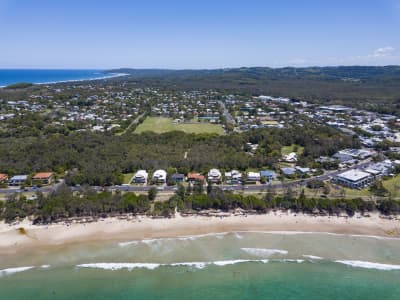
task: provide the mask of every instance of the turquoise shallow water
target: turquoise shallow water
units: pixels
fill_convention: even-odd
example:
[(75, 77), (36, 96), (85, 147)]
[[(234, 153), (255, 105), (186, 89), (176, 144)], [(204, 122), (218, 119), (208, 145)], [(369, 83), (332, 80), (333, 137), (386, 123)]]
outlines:
[(0, 299), (181, 299), (334, 299), (399, 299), (400, 291), (400, 271), (384, 271), (360, 269), (327, 263), (277, 263), (244, 263), (222, 267), (212, 266), (200, 270), (186, 267), (165, 267), (154, 270), (139, 269), (131, 271), (125, 270), (113, 271), (86, 269), (64, 268), (45, 270), (28, 271), (2, 278), (0, 282)]
[[(228, 234), (185, 238), (161, 239), (73, 245), (66, 247), (57, 247), (33, 253), (26, 253), (18, 257), (0, 257), (0, 293), (0, 299), (268, 299), (400, 299), (400, 240), (317, 234), (298, 234), (232, 233)], [(19, 272), (5, 274), (10, 267), (36, 266), (35, 268)]]

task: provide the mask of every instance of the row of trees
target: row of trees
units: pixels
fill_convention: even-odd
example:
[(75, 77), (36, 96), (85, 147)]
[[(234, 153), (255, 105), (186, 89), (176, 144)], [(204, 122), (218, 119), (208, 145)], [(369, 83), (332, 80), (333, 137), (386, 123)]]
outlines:
[(4, 202), (0, 202), (0, 219), (4, 219), (7, 223), (22, 219), (29, 216), (34, 216), (34, 223), (50, 223), (68, 218), (79, 217), (105, 217), (115, 215), (128, 213), (137, 214), (149, 213), (151, 204), (150, 198), (155, 199), (152, 196), (153, 191), (147, 195), (137, 195), (133, 193), (113, 193), (106, 191), (98, 193), (90, 188), (84, 188), (80, 194), (74, 194), (68, 186), (62, 185), (55, 191), (47, 195), (38, 192), (36, 200), (28, 200), (25, 196), (16, 194), (12, 195)]
[(338, 215), (345, 212), (351, 217), (357, 212), (364, 213), (376, 211), (386, 215), (400, 213), (400, 202), (389, 199), (375, 202), (358, 199), (347, 200), (343, 199), (307, 198), (302, 192), (298, 197), (293, 193), (288, 192), (282, 195), (276, 195), (273, 190), (269, 190), (263, 198), (251, 195), (247, 196), (224, 191), (216, 187), (209, 188), (205, 192), (200, 184), (190, 188), (186, 188), (180, 185), (175, 195), (165, 202), (153, 202), (156, 195), (156, 189), (151, 189), (147, 195), (137, 195), (133, 193), (113, 193), (105, 191), (99, 193), (89, 188), (83, 189), (79, 195), (73, 193), (66, 185), (60, 187), (54, 192), (46, 196), (39, 193), (34, 201), (26, 199), (23, 195), (12, 195), (6, 202), (0, 202), (0, 218), (10, 223), (30, 216), (34, 217), (34, 222), (44, 224), (76, 217), (104, 217), (125, 214), (145, 214), (155, 216), (171, 217), (177, 208), (179, 212), (196, 212), (204, 210), (213, 209), (228, 211), (239, 208), (248, 211), (255, 211), (259, 213), (265, 213), (271, 210), (288, 210), (313, 214), (319, 214)]
[(296, 212), (336, 215), (346, 213), (352, 217), (357, 211), (363, 214), (367, 212), (378, 211), (384, 215), (400, 213), (400, 202), (388, 199), (375, 202), (369, 201), (365, 201), (359, 198), (351, 199), (306, 198), (303, 190), (298, 197), (289, 190), (281, 195), (277, 195), (271, 188), (266, 194), (264, 198), (260, 198), (252, 195), (246, 196), (229, 192), (223, 191), (217, 187), (208, 190), (207, 194), (195, 192), (191, 193), (186, 190), (181, 186), (175, 195), (170, 200), (177, 204), (179, 210), (185, 212), (194, 210), (197, 211), (209, 209), (217, 209), (225, 211), (240, 208), (246, 210), (253, 210), (264, 213), (274, 209), (283, 210), (290, 210)]

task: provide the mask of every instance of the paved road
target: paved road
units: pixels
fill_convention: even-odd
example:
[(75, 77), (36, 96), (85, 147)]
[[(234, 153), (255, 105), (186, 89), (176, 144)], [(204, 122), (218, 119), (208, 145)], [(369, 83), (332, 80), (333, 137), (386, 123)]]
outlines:
[(228, 123), (229, 123), (233, 125), (235, 125), (236, 122), (235, 121), (231, 114), (229, 112), (225, 105), (226, 104), (221, 101), (218, 101), (219, 105), (222, 107), (223, 111), (223, 115), (225, 118), (227, 122)]
[(145, 114), (146, 113), (142, 113), (142, 114), (135, 118), (129, 125), (121, 134), (122, 135), (126, 134), (130, 130), (132, 126), (136, 125), (139, 121)]
[[(292, 187), (304, 186), (311, 180), (320, 180), (324, 181), (332, 178), (338, 174), (352, 169), (363, 168), (372, 162), (369, 160), (365, 160), (349, 168), (342, 170), (327, 172), (325, 174), (295, 181), (272, 184), (272, 185), (267, 184), (257, 185), (230, 185), (224, 184), (218, 185), (221, 189), (235, 191), (239, 191), (243, 190), (250, 191), (264, 191), (269, 188), (274, 189), (282, 189)], [(10, 188), (6, 189), (0, 189), (0, 194), (4, 194), (7, 195), (20, 192), (35, 192), (40, 191), (44, 193), (50, 192), (56, 189), (62, 182), (55, 185), (38, 188), (31, 187), (23, 189)], [(97, 186), (93, 186), (92, 188), (98, 191), (106, 189), (112, 191), (118, 190), (126, 192), (128, 191), (133, 192), (147, 192), (152, 186), (138, 186), (122, 185), (120, 186), (103, 187)], [(170, 193), (177, 190), (177, 186), (160, 186), (156, 189), (161, 193)], [(83, 188), (79, 186), (75, 186), (70, 188), (74, 191), (78, 191)]]

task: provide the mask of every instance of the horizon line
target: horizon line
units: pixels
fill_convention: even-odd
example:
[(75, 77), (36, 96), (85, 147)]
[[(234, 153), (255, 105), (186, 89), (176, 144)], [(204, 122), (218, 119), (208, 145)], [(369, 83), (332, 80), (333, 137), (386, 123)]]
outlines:
[(400, 67), (400, 64), (378, 65), (367, 65), (357, 64), (355, 65), (319, 65), (299, 66), (291, 65), (275, 67), (269, 66), (248, 66), (226, 67), (216, 67), (206, 68), (208, 67), (200, 68), (187, 68), (149, 67), (120, 67), (100, 68), (94, 67), (96, 68), (76, 68), (54, 67), (48, 68), (14, 67), (0, 67), (0, 70), (57, 70), (88, 70), (99, 71), (118, 70), (122, 69), (141, 70), (159, 70), (182, 71), (219, 70), (239, 69), (260, 68), (280, 69), (289, 68), (294, 68), (298, 69), (307, 68), (328, 68), (351, 67)]

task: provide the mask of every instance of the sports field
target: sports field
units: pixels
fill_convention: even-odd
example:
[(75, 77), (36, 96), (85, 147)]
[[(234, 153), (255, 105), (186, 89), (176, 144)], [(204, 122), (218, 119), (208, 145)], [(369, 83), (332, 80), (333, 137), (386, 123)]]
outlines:
[(139, 125), (133, 133), (141, 133), (147, 131), (151, 131), (157, 133), (163, 133), (173, 131), (183, 131), (187, 133), (197, 133), (195, 134), (204, 133), (214, 133), (222, 135), (224, 131), (221, 125), (205, 123), (174, 124), (172, 120), (173, 119), (161, 117), (147, 117), (144, 122)]

